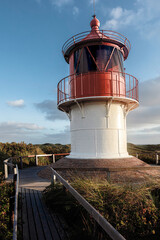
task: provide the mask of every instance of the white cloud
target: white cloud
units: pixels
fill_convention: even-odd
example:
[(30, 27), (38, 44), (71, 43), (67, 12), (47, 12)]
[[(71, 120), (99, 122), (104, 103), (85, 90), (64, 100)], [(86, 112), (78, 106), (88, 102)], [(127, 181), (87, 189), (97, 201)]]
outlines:
[(12, 101), (8, 101), (7, 103), (9, 106), (16, 107), (24, 107), (24, 100), (23, 99), (19, 99), (19, 100)]
[(118, 8), (113, 8), (110, 15), (112, 16), (110, 17), (113, 17), (115, 19), (119, 19), (121, 17), (123, 17), (121, 16), (125, 13), (123, 13), (123, 9), (120, 7), (116, 7)]
[(50, 0), (51, 4), (55, 6), (60, 8), (64, 6), (72, 3), (74, 1), (72, 0)]
[(128, 138), (131, 143), (132, 139), (136, 142), (136, 138), (137, 138), (137, 142), (142, 144), (149, 143), (158, 143), (160, 142), (160, 136), (159, 138), (159, 142), (157, 140), (160, 135), (160, 96), (159, 92), (160, 86), (160, 77), (158, 78), (146, 81), (141, 83), (139, 87), (140, 97), (140, 105), (138, 109), (131, 111), (127, 117)]
[(149, 38), (153, 38), (151, 37), (157, 36), (158, 32), (160, 35), (160, 21), (159, 17), (160, 13), (160, 1), (158, 0), (136, 0), (135, 7), (137, 8), (135, 9), (136, 10), (123, 8), (119, 6), (115, 8), (111, 9), (109, 17), (105, 23), (102, 28), (104, 29), (108, 29), (117, 30), (128, 27), (132, 27), (136, 30), (143, 36)]
[(73, 15), (78, 15), (79, 13), (79, 8), (75, 6), (73, 8)]
[(54, 129), (53, 128), (54, 133), (45, 134), (44, 137), (44, 142), (52, 142), (64, 144), (69, 144), (70, 142), (70, 135), (69, 126), (66, 126), (63, 131), (61, 131), (57, 133), (56, 133)]
[(46, 129), (43, 127), (33, 123), (10, 122), (9, 122), (1, 122), (0, 125), (0, 142), (21, 142), (23, 141), (27, 143), (34, 143), (32, 144), (49, 142), (54, 143), (60, 143), (65, 144), (70, 143), (70, 137), (69, 126), (62, 127), (60, 131), (57, 131), (57, 129)]
[(146, 81), (140, 84), (139, 89), (140, 87), (140, 95), (141, 105), (144, 106), (155, 106), (153, 107), (158, 106), (159, 108), (160, 104), (160, 77), (158, 78)]
[(40, 142), (43, 143), (43, 139), (42, 141), (41, 140), (44, 136), (43, 131), (45, 128), (41, 126), (39, 126), (33, 123), (29, 123), (13, 122), (1, 122), (0, 125), (0, 141), (3, 142), (21, 142), (23, 141), (29, 143), (38, 143)]
[(45, 128), (43, 127), (41, 127), (35, 124), (31, 123), (27, 123), (13, 122), (3, 122), (1, 123), (0, 124), (0, 132), (11, 132), (17, 130), (30, 130), (28, 131), (41, 130)]
[(110, 20), (107, 20), (105, 24), (103, 26), (104, 29), (110, 29), (117, 30), (117, 29), (131, 25), (134, 25), (136, 20), (141, 16), (140, 11), (136, 12), (135, 12), (132, 10), (130, 10), (124, 9), (118, 6), (118, 7), (112, 9), (110, 13)]
[(147, 15), (148, 19), (147, 20), (153, 19), (154, 18), (158, 16), (159, 16), (160, 10), (160, 1), (158, 0), (137, 0), (135, 4), (138, 8), (140, 8), (144, 10), (146, 15)]
[(40, 103), (36, 103), (35, 105), (37, 109), (46, 114), (45, 115), (45, 116), (47, 120), (49, 120), (54, 121), (58, 119), (59, 120), (68, 120), (67, 115), (63, 112), (57, 109), (57, 105), (55, 101), (50, 100), (46, 100)]

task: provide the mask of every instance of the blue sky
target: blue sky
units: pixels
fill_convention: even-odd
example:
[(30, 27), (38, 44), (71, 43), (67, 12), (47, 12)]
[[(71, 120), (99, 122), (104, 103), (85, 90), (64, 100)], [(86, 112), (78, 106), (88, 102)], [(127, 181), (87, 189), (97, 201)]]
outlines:
[[(19, 142), (24, 141), (27, 143), (69, 143), (69, 121), (66, 115), (56, 109), (56, 103), (57, 95), (56, 90), (58, 81), (69, 74), (69, 66), (65, 61), (61, 52), (62, 45), (68, 38), (77, 33), (90, 30), (90, 23), (93, 12), (93, 2), (89, 0), (13, 0), (0, 0), (0, 79), (1, 83), (0, 88), (0, 107), (1, 111), (0, 120), (0, 142)], [(127, 118), (128, 138), (128, 142), (139, 144), (160, 144), (160, 43), (160, 0), (117, 0), (113, 1), (103, 0), (96, 0), (96, 14), (101, 23), (101, 29), (114, 30), (123, 34), (130, 40), (132, 47), (128, 58), (125, 62), (126, 72), (137, 77), (140, 83), (140, 107), (130, 113)]]

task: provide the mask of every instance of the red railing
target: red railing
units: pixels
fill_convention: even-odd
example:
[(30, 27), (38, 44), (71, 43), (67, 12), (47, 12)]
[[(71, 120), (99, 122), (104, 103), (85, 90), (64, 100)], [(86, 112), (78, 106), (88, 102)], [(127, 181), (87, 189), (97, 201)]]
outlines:
[(68, 76), (64, 78), (59, 82), (57, 87), (58, 87), (57, 101), (58, 105), (67, 101), (68, 101), (80, 98), (109, 96), (125, 98), (130, 98), (135, 100), (138, 101), (138, 80), (133, 76), (126, 73), (124, 73), (113, 71), (107, 72), (90, 72), (77, 75), (75, 74)]
[[(129, 41), (126, 37), (119, 33), (114, 31), (108, 30), (97, 30), (97, 39), (99, 38), (103, 40), (103, 39), (105, 40), (112, 41), (112, 40), (120, 43), (126, 47), (128, 51), (129, 52), (131, 48), (131, 45)], [(67, 40), (64, 44), (62, 48), (62, 52), (64, 56), (65, 55), (68, 49), (73, 45), (78, 43), (82, 41), (86, 41), (95, 39), (91, 34), (90, 38), (88, 35), (90, 32), (91, 31), (87, 31), (80, 33), (73, 36)]]

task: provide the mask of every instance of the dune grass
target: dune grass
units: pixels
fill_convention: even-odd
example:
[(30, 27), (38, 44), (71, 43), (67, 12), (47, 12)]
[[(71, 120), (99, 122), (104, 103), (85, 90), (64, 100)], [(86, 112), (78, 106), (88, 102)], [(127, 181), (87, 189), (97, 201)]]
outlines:
[[(148, 239), (153, 240), (160, 239), (160, 230), (159, 226), (160, 220), (160, 181), (151, 180), (144, 184), (113, 184), (98, 179), (82, 178), (76, 176), (72, 178), (71, 185), (92, 205), (127, 239)], [(44, 193), (44, 197), (49, 207), (65, 214), (68, 223), (73, 225), (75, 230), (72, 234), (75, 240), (75, 234), (83, 234), (89, 237), (85, 239), (95, 239), (100, 240), (109, 239), (99, 226), (94, 232), (95, 226), (94, 221), (69, 193), (63, 189), (62, 185), (58, 183), (47, 188)]]

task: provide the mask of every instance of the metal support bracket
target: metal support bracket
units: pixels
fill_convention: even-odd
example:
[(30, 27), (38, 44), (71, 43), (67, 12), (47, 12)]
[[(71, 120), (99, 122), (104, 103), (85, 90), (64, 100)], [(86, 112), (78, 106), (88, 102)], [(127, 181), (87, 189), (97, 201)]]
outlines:
[(71, 111), (69, 109), (69, 112), (68, 112), (63, 109), (59, 107), (59, 109), (60, 109), (64, 112), (65, 112), (71, 122)]
[(110, 117), (109, 116), (110, 107), (114, 98), (112, 97), (113, 98), (109, 99), (110, 100), (106, 102), (106, 118)]
[(128, 115), (129, 111), (131, 111), (134, 107), (136, 104), (136, 103), (130, 106), (128, 103), (124, 108), (124, 112), (123, 110), (124, 114), (124, 118)]
[(107, 101), (106, 104), (106, 112), (107, 124), (107, 128), (109, 128), (109, 119), (108, 121), (109, 117), (110, 107), (112, 103), (114, 98), (113, 97)]
[(82, 118), (85, 118), (84, 111), (84, 104), (82, 103), (80, 104), (75, 98), (74, 102), (78, 105), (81, 115)]

